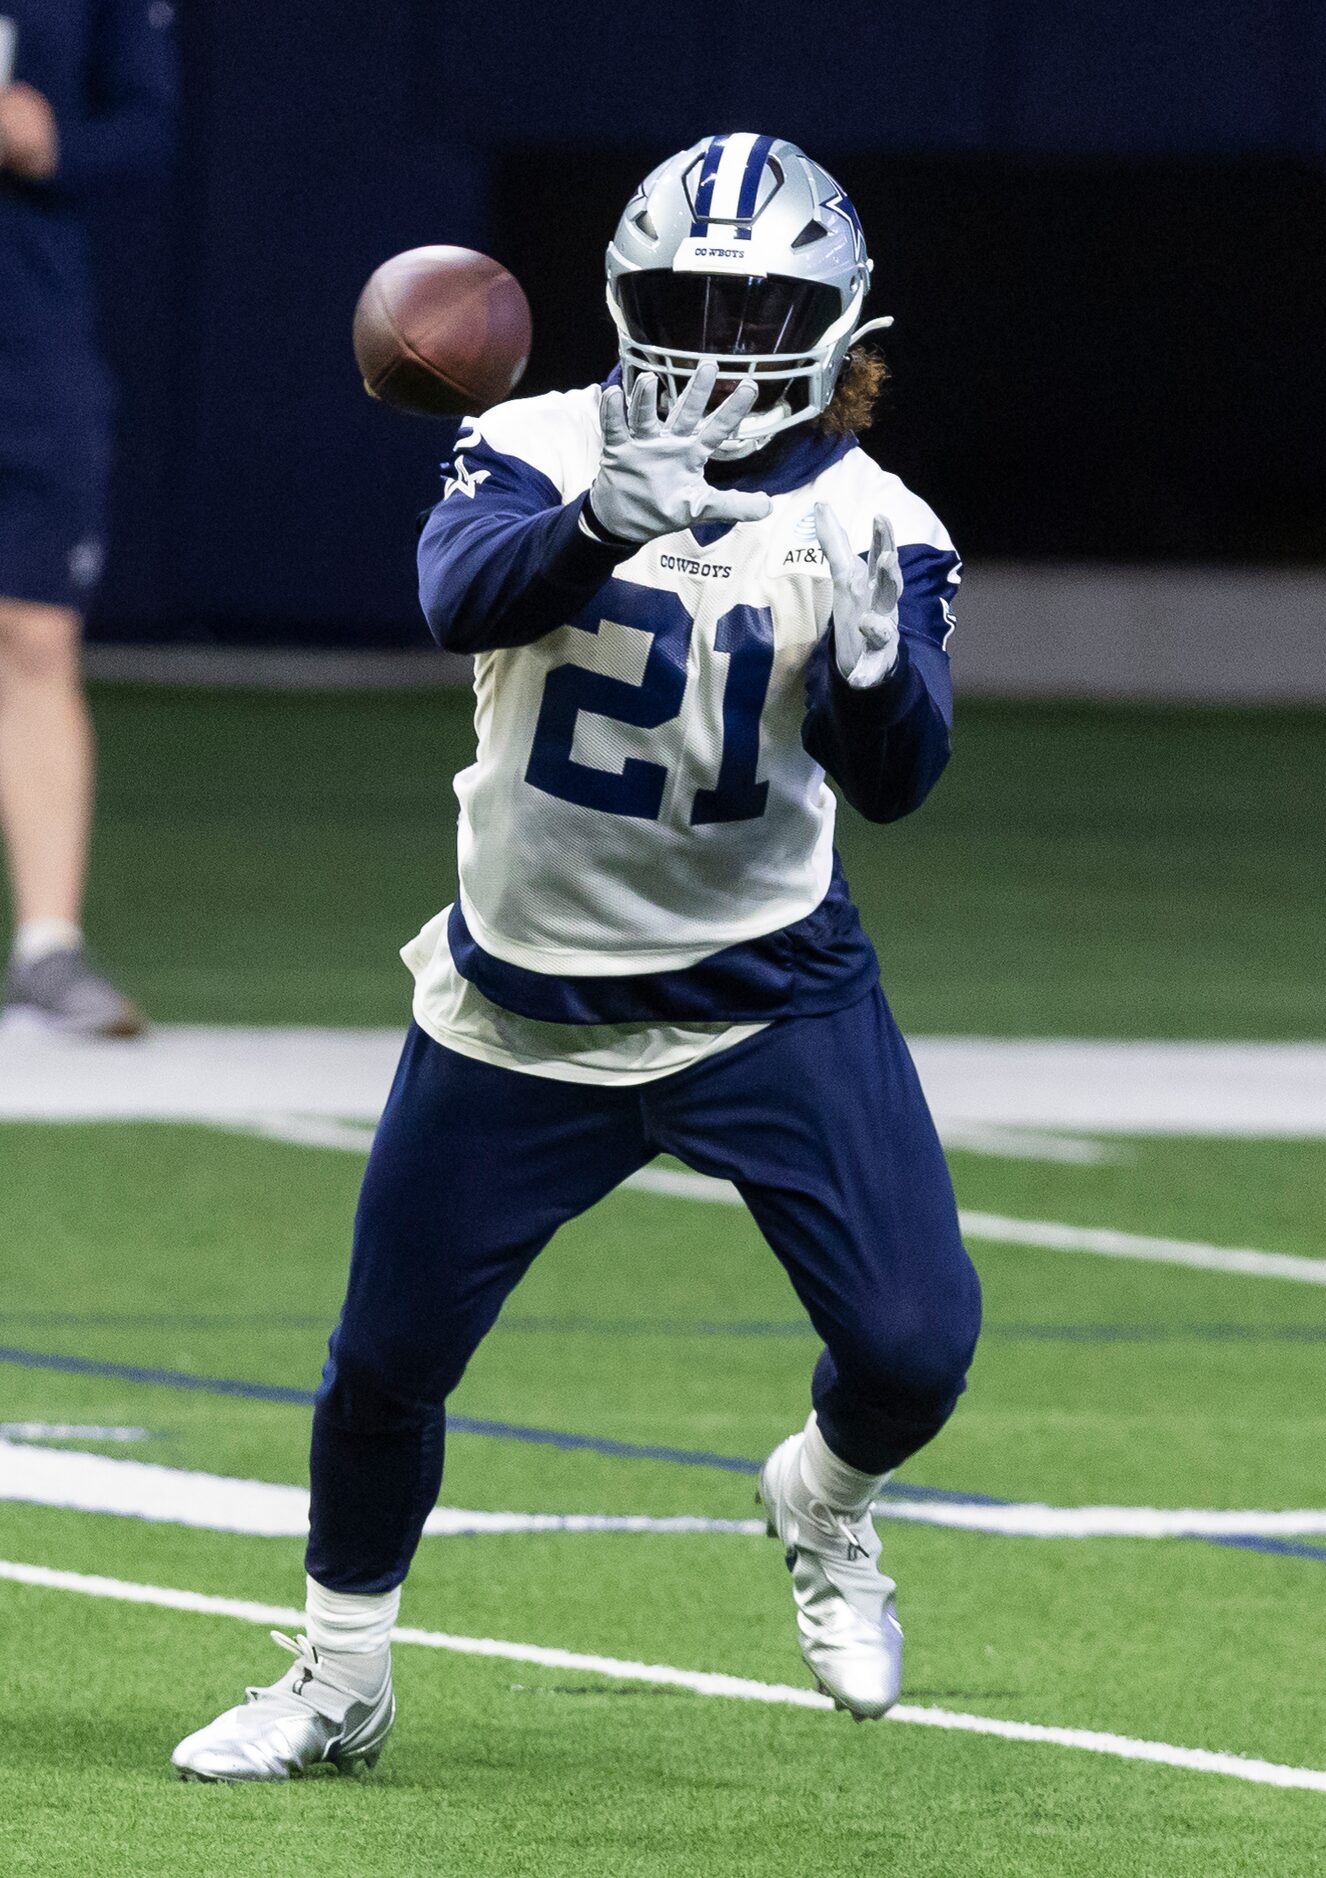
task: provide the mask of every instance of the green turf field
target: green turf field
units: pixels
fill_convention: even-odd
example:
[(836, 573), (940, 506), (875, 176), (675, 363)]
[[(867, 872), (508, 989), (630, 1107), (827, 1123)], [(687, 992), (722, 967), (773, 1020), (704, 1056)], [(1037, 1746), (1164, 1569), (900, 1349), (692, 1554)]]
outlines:
[[(1023, 1035), (1293, 1037), (1326, 1035), (1321, 919), (1326, 890), (1326, 716), (1177, 713), (966, 704), (960, 711), (952, 766), (921, 814), (882, 832), (844, 812), (840, 844), (901, 1021), (912, 1029)], [(104, 764), (91, 925), (157, 1017), (222, 1022), (396, 1022), (406, 982), (393, 954), (454, 892), (454, 803), (449, 780), (473, 749), (468, 694), (249, 696), (110, 688), (94, 700)]]
[[(400, 1646), (398, 1730), (373, 1776), (251, 1791), (180, 1786), (166, 1764), (176, 1738), (285, 1665), (258, 1625), (2, 1582), (8, 1730), (0, 1777), (0, 1869), (17, 1874), (334, 1874), (357, 1878), (888, 1872), (904, 1878), (1309, 1878), (1321, 1869), (1326, 1796), (1047, 1745), (744, 1702), (572, 1670)], [(915, 1029), (1035, 1034), (1320, 1037), (1326, 1029), (1319, 951), (1326, 730), (1321, 721), (991, 709), (969, 712), (961, 761), (922, 819), (895, 832), (847, 828), (843, 844), (902, 1018)], [(403, 1020), (406, 982), (392, 950), (451, 891), (449, 768), (464, 745), (464, 707), (452, 698), (277, 699), (105, 691), (96, 701), (106, 761), (95, 928), (104, 947), (163, 1020), (361, 1024)], [(47, 1447), (296, 1485), (304, 1478), (308, 1410), (297, 1403), (181, 1386), (185, 1376), (311, 1389), (342, 1284), (359, 1157), (194, 1127), (107, 1124), (0, 1127), (4, 1289), (0, 1304), (0, 1421), (141, 1427), (132, 1445), (72, 1436)], [(967, 1398), (944, 1436), (905, 1469), (904, 1484), (1019, 1503), (1220, 1509), (1324, 1507), (1326, 1287), (981, 1243), (988, 1323)], [(908, 1635), (909, 1704), (1326, 1768), (1326, 1537), (1276, 1551), (1187, 1539), (1031, 1539), (889, 1520), (882, 1529)], [(625, 1191), (564, 1233), (538, 1263), (457, 1393), (457, 1415), (620, 1443), (755, 1460), (801, 1419), (814, 1347), (783, 1278), (740, 1209)], [(745, 1533), (515, 1533), (424, 1540), (402, 1621), (431, 1630), (803, 1686), (778, 1547)], [(1326, 1144), (1134, 1139), (1098, 1166), (954, 1155), (964, 1208), (1322, 1258)], [(753, 1481), (734, 1469), (464, 1432), (453, 1436), (443, 1501), (457, 1508), (748, 1519)], [(0, 1558), (283, 1607), (300, 1601), (300, 1543), (37, 1505), (0, 1503)]]

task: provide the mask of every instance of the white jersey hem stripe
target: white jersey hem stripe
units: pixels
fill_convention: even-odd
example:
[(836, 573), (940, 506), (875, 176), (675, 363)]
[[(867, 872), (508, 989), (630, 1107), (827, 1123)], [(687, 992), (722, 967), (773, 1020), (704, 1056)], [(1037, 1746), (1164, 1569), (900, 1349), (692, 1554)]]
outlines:
[(777, 903), (775, 925), (769, 925), (770, 906), (760, 903), (750, 918), (731, 930), (713, 933), (702, 943), (663, 949), (608, 950), (602, 941), (595, 950), (521, 943), (495, 931), (477, 911), (462, 882), (459, 895), (466, 924), (477, 946), (502, 962), (549, 976), (628, 977), (656, 972), (689, 969), (734, 946), (764, 939), (808, 917), (821, 905), (829, 889), (833, 868), (832, 823), (828, 824), (828, 840), (820, 839), (815, 878), (808, 894)]

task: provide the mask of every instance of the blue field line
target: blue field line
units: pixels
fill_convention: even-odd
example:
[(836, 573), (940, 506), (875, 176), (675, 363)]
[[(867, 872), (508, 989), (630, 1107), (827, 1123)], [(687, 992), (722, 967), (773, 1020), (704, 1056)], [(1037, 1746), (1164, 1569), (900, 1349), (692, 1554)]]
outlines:
[[(69, 1354), (41, 1352), (0, 1345), (0, 1363), (162, 1387), (307, 1407), (316, 1401), (312, 1390), (238, 1379), (201, 1376), (191, 1372), (117, 1363)], [(751, 1477), (758, 1475), (762, 1461), (664, 1445), (633, 1443), (613, 1438), (448, 1413), (448, 1431), (511, 1440), (571, 1451), (584, 1451), (615, 1458), (628, 1458), (721, 1470)], [(935, 1499), (973, 1504), (1002, 1504), (988, 1497), (891, 1482), (891, 1491), (899, 1497), (921, 1500)]]
[(1286, 1556), (1326, 1562), (1326, 1547), (1299, 1540), (1253, 1536), (1249, 1535), (1218, 1538), (1207, 1538), (1205, 1542), (1236, 1548), (1265, 1552)]
[[(0, 1364), (297, 1406), (312, 1406), (316, 1397), (312, 1390), (240, 1379), (209, 1377), (190, 1372), (110, 1362), (73, 1355), (0, 1346)], [(707, 1468), (753, 1477), (759, 1474), (762, 1461), (662, 1445), (632, 1443), (611, 1438), (488, 1419), (448, 1414), (448, 1432), (491, 1437), (607, 1456)], [(1251, 1536), (1227, 1537), (1179, 1535), (1205, 1543), (1326, 1562), (1326, 1548), (1293, 1541)], [(1014, 1503), (992, 1496), (925, 1487), (891, 1480), (889, 1496), (908, 1500), (996, 1506)]]
[(334, 1313), (327, 1312), (285, 1315), (274, 1315), (271, 1311), (246, 1313), (212, 1312), (171, 1313), (105, 1312), (96, 1313), (8, 1310), (0, 1309), (0, 1322), (33, 1326), (78, 1329), (115, 1329), (120, 1330), (157, 1328), (176, 1329), (329, 1329), (334, 1322)]
[(111, 1362), (69, 1354), (40, 1352), (0, 1345), (0, 1363), (32, 1369), (42, 1369), (114, 1380), (291, 1405), (311, 1406), (316, 1398), (312, 1390), (245, 1380), (202, 1376), (189, 1372)]

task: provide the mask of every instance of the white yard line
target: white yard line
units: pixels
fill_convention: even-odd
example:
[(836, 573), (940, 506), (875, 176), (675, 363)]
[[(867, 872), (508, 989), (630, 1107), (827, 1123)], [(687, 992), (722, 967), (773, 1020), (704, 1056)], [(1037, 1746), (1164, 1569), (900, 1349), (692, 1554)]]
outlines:
[(959, 1214), (963, 1232), (973, 1239), (1158, 1263), (1326, 1286), (1326, 1260), (1259, 1250), (1140, 1235), (1102, 1228), (1083, 1228), (1056, 1222), (1020, 1219), (965, 1210)]
[(965, 1122), (945, 1119), (940, 1128), (942, 1143), (947, 1150), (968, 1152), (995, 1158), (1081, 1165), (1099, 1165), (1133, 1159), (1132, 1147), (1099, 1140), (1087, 1135), (1055, 1133), (1039, 1129), (1015, 1128), (993, 1123)]
[[(191, 1528), (261, 1537), (307, 1537), (310, 1495), (305, 1487), (183, 1469), (84, 1452), (23, 1445), (20, 1438), (0, 1441), (0, 1501), (127, 1517)], [(550, 1532), (589, 1533), (764, 1533), (763, 1521), (666, 1516), (533, 1513), (438, 1507), (428, 1516), (424, 1535), (445, 1537)], [(96, 1431), (77, 1430), (86, 1439)]]
[[(529, 1513), (437, 1507), (429, 1516), (424, 1527), (425, 1536), (467, 1536), (540, 1533), (602, 1534), (611, 1533), (658, 1534), (724, 1534), (744, 1536), (763, 1536), (767, 1529), (763, 1519), (729, 1519), (687, 1515), (665, 1516)], [(1326, 1517), (1321, 1528), (1326, 1532)]]
[(1326, 1534), (1326, 1510), (1233, 1510), (1156, 1508), (1141, 1506), (1059, 1506), (1040, 1503), (995, 1504), (942, 1499), (902, 1500), (883, 1497), (872, 1509), (878, 1516), (898, 1521), (1015, 1537), (1076, 1540), (1105, 1538), (1158, 1539), (1193, 1537), (1214, 1538), (1277, 1538), (1308, 1537)]
[[(1214, 1774), (1256, 1784), (1326, 1793), (1326, 1771), (1286, 1765), (1224, 1752), (1190, 1748), (1100, 1731), (1037, 1724), (901, 1703), (888, 1716), (889, 1721), (1060, 1747)], [(392, 1633), (398, 1643), (653, 1686), (688, 1690), (696, 1695), (823, 1711), (832, 1709), (829, 1699), (811, 1690), (732, 1676), (488, 1638), (467, 1637), (403, 1626)], [(227, 1617), (258, 1626), (298, 1629), (305, 1620), (300, 1610), (0, 1560), (0, 1578), (23, 1585), (184, 1612)]]
[[(975, 1240), (1175, 1265), (1326, 1286), (1326, 1261), (1293, 1255), (1132, 1234), (1105, 1228), (1084, 1228), (1058, 1222), (1020, 1219), (964, 1209), (959, 1216), (963, 1234)], [(741, 1205), (740, 1196), (731, 1183), (680, 1170), (650, 1167), (632, 1176), (624, 1185), (637, 1190), (698, 1201), (730, 1205)]]
[(217, 1117), (208, 1124), (228, 1132), (250, 1135), (296, 1145), (349, 1151), (366, 1155), (371, 1148), (376, 1130), (374, 1126), (359, 1122), (347, 1122), (317, 1115), (273, 1113), (244, 1117)]
[[(24, 1446), (18, 1433), (0, 1441), (0, 1502), (31, 1504), (251, 1536), (304, 1538), (308, 1529), (309, 1495), (304, 1487), (177, 1468), (85, 1452)], [(1121, 1506), (1056, 1506), (1040, 1503), (1006, 1504), (932, 1498), (916, 1501), (886, 1496), (876, 1503), (875, 1513), (891, 1520), (1008, 1536), (1048, 1539), (1219, 1537), (1308, 1537), (1326, 1534), (1326, 1510), (1177, 1509)], [(760, 1535), (765, 1529), (761, 1519), (528, 1512), (437, 1507), (427, 1518), (424, 1535), (439, 1537), (541, 1533), (604, 1534), (612, 1533)], [(104, 1431), (78, 1430), (84, 1438), (115, 1438)]]
[(623, 1188), (659, 1195), (733, 1206), (745, 1205), (735, 1186), (725, 1180), (672, 1168), (657, 1168), (651, 1166), (638, 1171), (622, 1183)]
[(132, 1443), (149, 1439), (150, 1430), (137, 1426), (61, 1423), (37, 1421), (0, 1422), (0, 1453), (4, 1442), (22, 1442), (26, 1443), (48, 1441), (63, 1442), (88, 1439), (104, 1443)]

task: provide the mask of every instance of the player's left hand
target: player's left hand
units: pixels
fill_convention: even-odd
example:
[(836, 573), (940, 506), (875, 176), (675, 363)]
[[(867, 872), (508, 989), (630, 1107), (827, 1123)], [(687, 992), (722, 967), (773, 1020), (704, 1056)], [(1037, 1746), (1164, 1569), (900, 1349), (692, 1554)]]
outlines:
[(883, 514), (875, 517), (868, 561), (853, 553), (845, 529), (831, 506), (817, 502), (814, 510), (816, 533), (833, 582), (833, 626), (835, 655), (840, 673), (852, 689), (866, 689), (881, 683), (895, 667), (899, 652), (899, 605), (903, 588), (899, 558), (890, 521)]
[(26, 83), (18, 82), (0, 89), (0, 167), (28, 181), (46, 181), (55, 176), (58, 166), (59, 146), (56, 119), (50, 103), (42, 93)]

